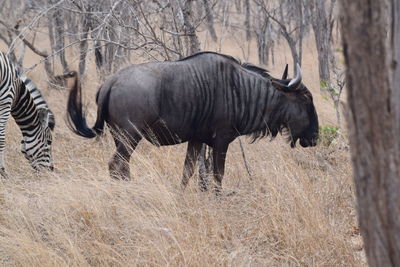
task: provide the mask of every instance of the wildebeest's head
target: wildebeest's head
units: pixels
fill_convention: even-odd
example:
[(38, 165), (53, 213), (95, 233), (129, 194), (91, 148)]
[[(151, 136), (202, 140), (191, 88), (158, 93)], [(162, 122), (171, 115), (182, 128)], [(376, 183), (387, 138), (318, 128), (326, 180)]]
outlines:
[(275, 88), (283, 92), (287, 100), (287, 104), (285, 114), (285, 124), (289, 131), (291, 147), (294, 147), (298, 139), (300, 139), (300, 145), (304, 147), (315, 146), (317, 142), (319, 131), (318, 118), (310, 91), (307, 88), (302, 82), (302, 78), (300, 66), (296, 65), (296, 77), (292, 79), (287, 79), (287, 70), (288, 66), (286, 66), (282, 79), (272, 79), (272, 83)]

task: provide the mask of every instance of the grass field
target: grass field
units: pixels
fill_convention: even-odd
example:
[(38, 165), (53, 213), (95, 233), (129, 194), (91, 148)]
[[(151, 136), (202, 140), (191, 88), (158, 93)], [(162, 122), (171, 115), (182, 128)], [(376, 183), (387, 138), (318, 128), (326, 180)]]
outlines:
[[(251, 145), (243, 138), (247, 160), (252, 172), (251, 176), (246, 172), (238, 142), (231, 144), (228, 154), (222, 197), (218, 200), (210, 193), (201, 193), (197, 187), (197, 177), (193, 177), (185, 193), (179, 188), (186, 145), (157, 148), (146, 142), (141, 142), (131, 161), (132, 181), (113, 181), (108, 176), (107, 163), (114, 150), (114, 145), (109, 135), (97, 141), (76, 137), (65, 125), (65, 112), (67, 91), (49, 89), (40, 66), (28, 73), (41, 89), (57, 118), (53, 149), (56, 170), (52, 173), (35, 174), (20, 152), (20, 132), (11, 118), (7, 128), (6, 167), (11, 179), (0, 181), (0, 266), (125, 266), (140, 265), (163, 266), (340, 266), (364, 266), (365, 262), (362, 242), (358, 233), (351, 165), (345, 131), (329, 147), (321, 146), (305, 149), (299, 147), (292, 149), (281, 137), (271, 142), (266, 138)], [(320, 96), (316, 53), (313, 43), (308, 41), (304, 53), (303, 70), (304, 82), (313, 93), (321, 125), (334, 125), (336, 120), (332, 103)], [(89, 103), (89, 123), (93, 124), (95, 113), (94, 94), (100, 84), (95, 72), (89, 68), (84, 84), (85, 101)], [(272, 74), (279, 76), (286, 62), (291, 62), (290, 52), (284, 47), (276, 51), (276, 63), (271, 69)], [(226, 39), (221, 51), (242, 58), (243, 54), (235, 42)], [(24, 67), (32, 66), (39, 59), (28, 52)], [(254, 46), (249, 56), (249, 61), (257, 63)], [(211, 43), (203, 48), (215, 49)]]

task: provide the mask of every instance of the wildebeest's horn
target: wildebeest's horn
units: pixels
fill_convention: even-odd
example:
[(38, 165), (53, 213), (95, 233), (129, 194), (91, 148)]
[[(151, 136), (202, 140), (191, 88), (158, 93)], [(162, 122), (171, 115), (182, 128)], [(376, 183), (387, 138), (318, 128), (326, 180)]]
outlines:
[(299, 85), (301, 83), (302, 79), (301, 69), (298, 63), (296, 65), (296, 77), (292, 79), (288, 85), (289, 88), (292, 89), (296, 89)]
[(288, 65), (287, 63), (283, 73), (282, 77), (282, 81), (283, 80), (287, 79), (288, 73)]

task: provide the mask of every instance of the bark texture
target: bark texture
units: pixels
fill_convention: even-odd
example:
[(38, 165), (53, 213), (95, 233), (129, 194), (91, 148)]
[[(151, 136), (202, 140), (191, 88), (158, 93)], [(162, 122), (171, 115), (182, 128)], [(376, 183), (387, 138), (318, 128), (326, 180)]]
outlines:
[(186, 0), (184, 4), (184, 6), (182, 10), (184, 22), (184, 29), (186, 34), (188, 35), (189, 43), (188, 48), (189, 46), (189, 51), (188, 55), (191, 55), (196, 53), (200, 51), (200, 43), (197, 36), (195, 27), (192, 20), (193, 19), (192, 14), (192, 6), (193, 0)]
[(341, 0), (341, 20), (344, 52), (347, 70), (347, 78), (349, 114), (349, 133), (358, 203), (358, 212), (361, 231), (364, 241), (369, 266), (400, 266), (400, 192), (399, 125), (400, 95), (398, 51), (400, 52), (398, 3), (394, 0), (388, 1)]
[(208, 28), (210, 35), (213, 41), (216, 42), (217, 40), (217, 36), (214, 25), (214, 17), (213, 12), (210, 6), (210, 1), (208, 0), (203, 0), (203, 4), (205, 11), (206, 15), (205, 13)]
[[(331, 45), (331, 26), (332, 8), (329, 9), (330, 13), (331, 14), (327, 14), (326, 0), (312, 0), (309, 2), (310, 6), (312, 15), (312, 25), (314, 33), (317, 48), (319, 67), (319, 73), (320, 81), (323, 81), (328, 87), (330, 83), (330, 57), (332, 56)], [(335, 1), (332, 0), (331, 5), (333, 5)], [(322, 90), (326, 90), (326, 88), (322, 88)]]

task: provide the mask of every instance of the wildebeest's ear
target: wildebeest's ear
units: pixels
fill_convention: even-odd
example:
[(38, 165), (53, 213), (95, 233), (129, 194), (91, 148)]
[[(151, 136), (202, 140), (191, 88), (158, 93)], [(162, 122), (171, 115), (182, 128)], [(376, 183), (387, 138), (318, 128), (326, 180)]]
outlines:
[(289, 86), (278, 80), (271, 80), (272, 85), (278, 90), (283, 92), (285, 93), (289, 93), (291, 92), (291, 88), (290, 90)]
[(288, 73), (288, 65), (287, 63), (283, 73), (282, 77), (282, 81), (283, 80), (287, 79)]

